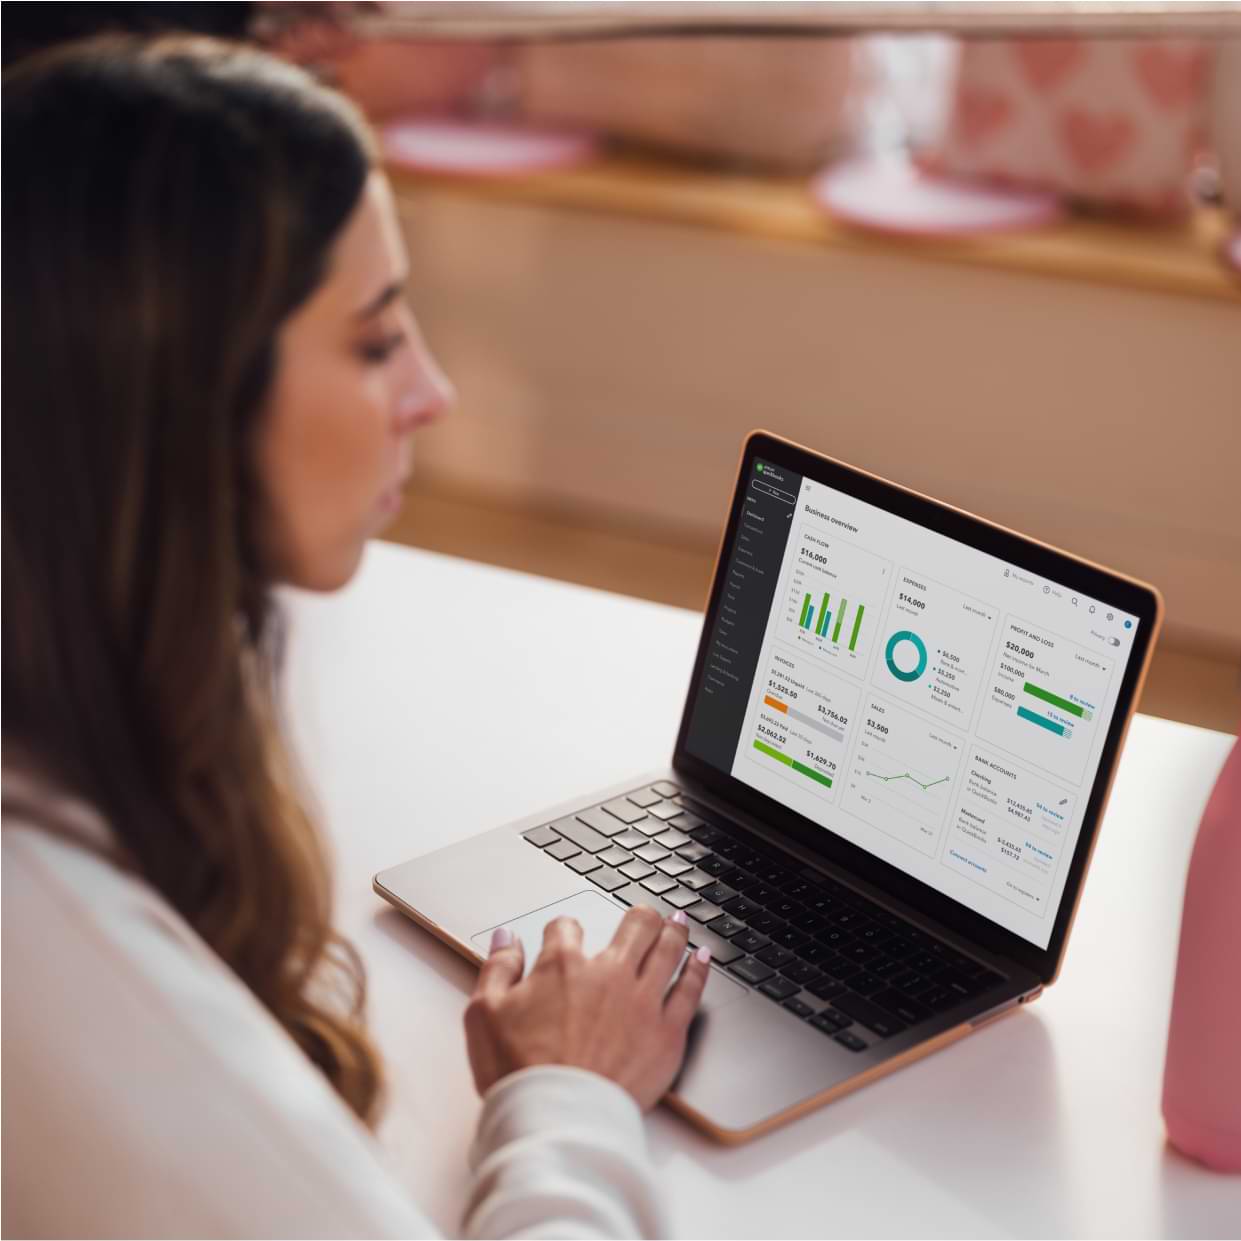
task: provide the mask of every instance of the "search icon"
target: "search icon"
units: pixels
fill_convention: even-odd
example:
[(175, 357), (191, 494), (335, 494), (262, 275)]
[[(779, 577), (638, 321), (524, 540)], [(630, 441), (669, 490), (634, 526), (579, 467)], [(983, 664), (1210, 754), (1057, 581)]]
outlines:
[(1089, 612), (1092, 614), (1096, 613), (1095, 612), (1095, 607), (1092, 603), (1089, 607)]
[(1078, 606), (1078, 598), (1075, 596), (1073, 596), (1071, 601), (1073, 606)]

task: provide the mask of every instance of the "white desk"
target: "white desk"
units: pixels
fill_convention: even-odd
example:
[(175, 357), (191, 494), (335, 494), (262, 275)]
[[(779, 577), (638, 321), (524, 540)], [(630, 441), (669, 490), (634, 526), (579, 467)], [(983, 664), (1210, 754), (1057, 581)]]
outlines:
[[(339, 596), (292, 598), (287, 697), (300, 756), (337, 853), (338, 923), (360, 948), (370, 970), (372, 1027), (389, 1065), (391, 1101), (382, 1133), (402, 1180), (449, 1234), (454, 1234), (465, 1192), (465, 1154), (477, 1111), (459, 1019), (473, 968), (380, 902), (369, 889), (374, 871), (530, 811), (659, 765), (670, 755), (701, 619), (695, 614), (376, 543), (355, 582)], [(651, 1142), (666, 1179), (679, 1234), (690, 1236), (1225, 1236), (1241, 1231), (1241, 1179), (1215, 1176), (1175, 1154), (1164, 1144), (1159, 1099), (1183, 882), (1194, 830), (1231, 739), (1205, 730), (1140, 716), (1132, 728), (1061, 981), (1028, 1010), (747, 1147), (719, 1149), (662, 1109), (650, 1119)]]

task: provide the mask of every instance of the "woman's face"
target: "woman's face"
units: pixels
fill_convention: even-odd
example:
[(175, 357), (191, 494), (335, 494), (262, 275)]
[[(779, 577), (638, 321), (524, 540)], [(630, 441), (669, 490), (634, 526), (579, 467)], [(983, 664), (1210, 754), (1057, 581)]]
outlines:
[(372, 173), (359, 203), (333, 247), (326, 280), (287, 321), (279, 334), (277, 371), (259, 437), (258, 463), (268, 502), (267, 527), (260, 537), (278, 579), (311, 590), (333, 590), (346, 583), (357, 568), (366, 540), (380, 531), (397, 513), (411, 471), (413, 432), (443, 414), (455, 397), (453, 389), (428, 352), (403, 296), (408, 264), (390, 190), (381, 173)]

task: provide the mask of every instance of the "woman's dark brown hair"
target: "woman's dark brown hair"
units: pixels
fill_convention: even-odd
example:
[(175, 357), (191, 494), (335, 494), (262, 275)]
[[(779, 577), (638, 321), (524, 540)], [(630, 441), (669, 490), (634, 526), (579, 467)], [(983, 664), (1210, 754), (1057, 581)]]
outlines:
[(323, 280), (334, 241), (359, 200), (373, 161), (366, 130), (351, 107), (292, 67), (252, 51), (197, 39), (150, 43), (113, 37), (37, 56), (5, 74), (3, 94), (3, 724), (5, 741), (103, 813), (127, 862), (168, 899), (276, 1017), (358, 1114), (370, 1120), (380, 1091), (377, 1062), (362, 1028), (364, 985), (360, 961), (331, 928), (331, 886), (322, 846), (291, 792), (275, 724), (279, 628), (258, 532), (266, 523), (253, 442), (279, 356), (280, 326)]

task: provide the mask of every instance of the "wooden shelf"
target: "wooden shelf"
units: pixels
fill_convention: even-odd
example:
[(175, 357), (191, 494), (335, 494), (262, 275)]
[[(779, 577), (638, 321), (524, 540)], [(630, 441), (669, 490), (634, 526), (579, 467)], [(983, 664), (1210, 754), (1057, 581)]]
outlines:
[(803, 178), (749, 176), (626, 154), (612, 154), (579, 169), (517, 177), (475, 178), (391, 172), (398, 190), (410, 193), (429, 185), (466, 195), (569, 210), (601, 212), (737, 233), (767, 240), (883, 254), (915, 255), (926, 259), (1078, 281), (1088, 281), (1168, 294), (1241, 302), (1241, 282), (1220, 260), (1218, 253), (1228, 225), (1221, 211), (1204, 210), (1175, 225), (1146, 225), (1079, 217), (1039, 231), (966, 240), (914, 240), (890, 238), (849, 227), (826, 217), (811, 201)]

